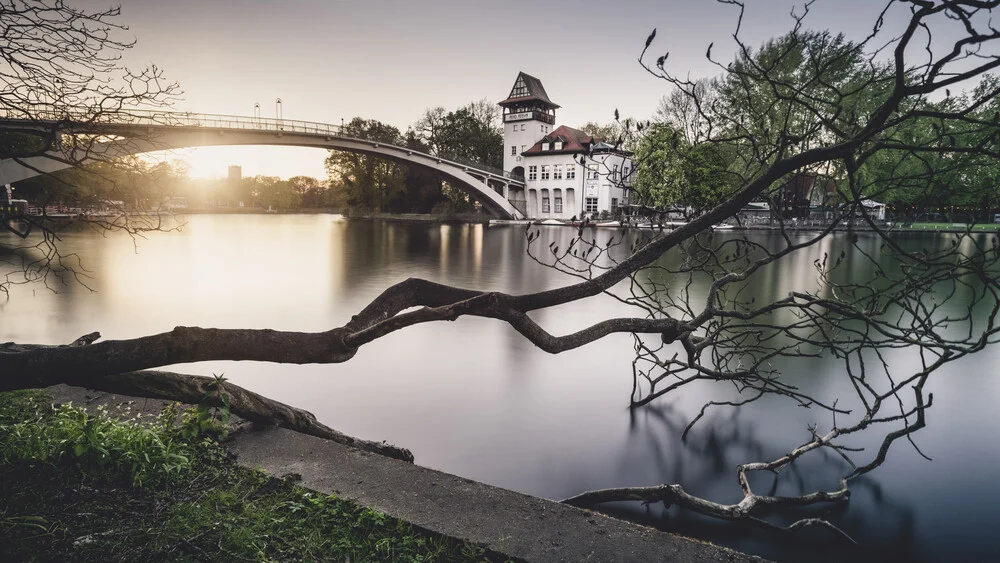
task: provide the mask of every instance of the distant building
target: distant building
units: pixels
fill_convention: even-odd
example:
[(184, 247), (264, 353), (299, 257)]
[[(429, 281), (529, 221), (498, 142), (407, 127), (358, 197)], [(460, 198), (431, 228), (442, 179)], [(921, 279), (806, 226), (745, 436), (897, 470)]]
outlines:
[(541, 219), (549, 218), (564, 219), (594, 215), (606, 211), (615, 216), (629, 204), (632, 166), (631, 154), (574, 128), (555, 125), (555, 110), (560, 107), (549, 99), (539, 79), (520, 72), (507, 99), (498, 103), (503, 109), (504, 133), (504, 169), (525, 178), (525, 193), (512, 192), (509, 198), (527, 217)]
[(239, 185), (242, 179), (242, 170), (240, 165), (228, 165), (228, 171), (227, 182), (231, 187), (235, 187)]

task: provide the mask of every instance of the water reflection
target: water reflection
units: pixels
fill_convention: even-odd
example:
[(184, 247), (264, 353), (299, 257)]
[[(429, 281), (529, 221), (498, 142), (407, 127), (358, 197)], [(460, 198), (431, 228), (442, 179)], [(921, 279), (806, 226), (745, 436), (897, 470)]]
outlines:
[[(718, 411), (700, 424), (685, 444), (679, 433), (706, 400), (727, 398), (724, 392), (704, 385), (629, 414), (631, 338), (621, 334), (558, 356), (543, 354), (506, 325), (486, 319), (461, 319), (455, 322), (414, 327), (364, 347), (350, 363), (333, 366), (283, 366), (250, 362), (217, 362), (176, 368), (193, 373), (223, 373), (251, 389), (315, 412), (322, 422), (357, 436), (408, 446), (422, 464), (539, 496), (562, 498), (599, 487), (682, 482), (691, 491), (725, 503), (740, 498), (733, 467), (740, 462), (770, 458), (805, 440), (808, 423), (829, 423), (826, 414), (767, 401), (736, 411)], [(135, 337), (185, 325), (318, 331), (342, 324), (387, 286), (412, 276), (479, 289), (522, 293), (564, 285), (571, 279), (527, 259), (523, 228), (355, 221), (333, 216), (192, 216), (183, 231), (138, 240), (138, 254), (128, 237), (68, 232), (65, 249), (80, 253), (91, 270), (94, 293), (77, 285), (56, 292), (18, 286), (9, 302), (1, 303), (0, 341), (64, 343), (97, 329), (110, 338)], [(1000, 549), (991, 508), (1000, 498), (995, 468), (1000, 466), (1000, 449), (990, 447), (989, 428), (999, 421), (1000, 387), (990, 367), (1000, 355), (991, 349), (937, 373), (928, 389), (936, 395), (927, 428), (914, 437), (935, 462), (925, 462), (905, 444), (893, 449), (886, 464), (871, 477), (854, 485), (854, 497), (836, 520), (865, 546), (854, 551), (821, 533), (790, 540), (657, 507), (614, 509), (651, 518), (667, 529), (715, 540), (776, 559), (803, 560), (821, 552), (831, 560), (888, 558), (933, 561), (986, 559)], [(787, 294), (790, 287), (816, 284), (815, 260), (847, 248), (846, 238), (832, 238), (761, 272), (760, 281), (744, 290), (760, 301)], [(603, 296), (531, 315), (553, 334), (564, 334), (609, 316), (636, 315), (636, 310)], [(788, 359), (780, 366), (787, 380), (810, 392), (836, 396), (845, 386), (838, 362)], [(809, 460), (782, 477), (776, 490), (788, 492), (830, 484), (832, 458)], [(567, 243), (575, 230), (542, 227), (539, 247)], [(905, 238), (905, 244), (932, 249), (951, 244), (947, 237), (932, 234)], [(875, 276), (870, 264), (846, 254), (851, 275)], [(914, 359), (903, 350), (887, 356), (903, 368)], [(877, 257), (880, 244), (860, 236), (857, 244)], [(702, 281), (691, 288), (693, 298), (704, 299), (705, 288)], [(592, 237), (618, 236), (617, 231), (593, 231)], [(676, 251), (666, 261), (686, 258)]]

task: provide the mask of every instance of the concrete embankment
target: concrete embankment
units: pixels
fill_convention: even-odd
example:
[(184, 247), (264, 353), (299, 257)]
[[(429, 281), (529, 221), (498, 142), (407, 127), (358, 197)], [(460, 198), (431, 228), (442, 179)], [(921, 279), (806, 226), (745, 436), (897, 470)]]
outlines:
[[(465, 479), (457, 476), (359, 450), (336, 443), (276, 427), (254, 429), (244, 424), (233, 435), (228, 445), (241, 465), (262, 470), (275, 477), (300, 476), (302, 486), (323, 493), (334, 494), (436, 533), (482, 545), (493, 552), (528, 562), (629, 562), (633, 561), (696, 562), (712, 561), (759, 562), (764, 560), (703, 542), (671, 534), (566, 505)], [(108, 394), (60, 384), (48, 390), (55, 403), (73, 402), (77, 406), (117, 405), (127, 401), (134, 412), (157, 413), (166, 403), (161, 401)]]

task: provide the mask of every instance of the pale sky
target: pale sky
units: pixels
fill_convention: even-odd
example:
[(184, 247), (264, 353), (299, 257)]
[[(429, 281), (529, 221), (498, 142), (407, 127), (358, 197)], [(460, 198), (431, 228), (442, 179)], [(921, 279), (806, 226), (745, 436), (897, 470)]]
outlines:
[[(562, 106), (556, 113), (557, 124), (578, 127), (589, 121), (609, 122), (616, 107), (623, 117), (649, 118), (666, 90), (665, 84), (645, 72), (636, 61), (652, 28), (659, 30), (651, 52), (655, 56), (670, 51), (668, 68), (697, 77), (716, 74), (703, 57), (709, 42), (714, 42), (713, 55), (728, 62), (735, 49), (731, 39), (738, 10), (709, 0), (552, 0), (541, 2), (490, 2), (470, 0), (122, 0), (122, 21), (139, 42), (125, 57), (128, 64), (155, 63), (185, 91), (177, 110), (252, 116), (254, 102), (260, 103), (263, 117), (275, 116), (275, 98), (282, 98), (283, 118), (334, 123), (358, 116), (380, 120), (404, 130), (432, 106), (452, 109), (482, 98), (495, 102), (505, 98), (520, 70), (541, 79), (552, 101)], [(286, 177), (303, 174), (324, 178), (325, 150), (267, 147), (220, 147), (185, 151), (176, 155), (189, 161), (191, 176), (225, 176), (228, 164), (242, 164), (245, 175), (265, 174)], [(824, 0), (812, 7), (810, 27), (844, 31), (856, 39), (869, 31), (882, 2), (867, 0)], [(791, 29), (790, 9), (803, 3), (784, 0), (748, 0), (742, 37), (753, 45)], [(104, 6), (102, 0), (83, 0), (86, 6)]]

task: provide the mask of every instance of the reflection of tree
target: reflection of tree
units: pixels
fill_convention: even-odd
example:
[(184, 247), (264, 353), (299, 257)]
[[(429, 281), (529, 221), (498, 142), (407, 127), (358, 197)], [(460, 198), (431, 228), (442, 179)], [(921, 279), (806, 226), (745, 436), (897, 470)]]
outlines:
[[(687, 424), (687, 416), (668, 405), (658, 403), (632, 413), (631, 436), (643, 440), (648, 451), (655, 453), (652, 460), (663, 482), (683, 483), (694, 493), (725, 498), (739, 496), (738, 487), (730, 481), (732, 468), (748, 458), (764, 458), (777, 454), (773, 436), (763, 436), (749, 411), (742, 409), (710, 414), (685, 442), (675, 441)], [(861, 548), (828, 537), (814, 536), (798, 538), (783, 537), (781, 542), (762, 548), (761, 555), (780, 560), (842, 561), (848, 558), (860, 561), (917, 560), (914, 511), (904, 498), (887, 498), (877, 480), (862, 477), (853, 484), (851, 506), (840, 504), (818, 508), (804, 508), (797, 516), (824, 517), (859, 541)], [(750, 527), (715, 526), (698, 515), (655, 504), (633, 504), (612, 503), (600, 506), (602, 512), (654, 526), (669, 532), (696, 536), (738, 547), (755, 538)], [(821, 460), (804, 460), (789, 465), (785, 471), (753, 483), (770, 494), (780, 491), (806, 493), (818, 483), (837, 479), (835, 467), (840, 460), (832, 453)], [(776, 514), (787, 521), (794, 516)]]
[[(845, 504), (850, 497), (850, 486), (882, 463), (893, 446), (912, 441), (934, 399), (924, 390), (930, 376), (941, 366), (982, 349), (1000, 330), (995, 320), (1000, 310), (1000, 256), (996, 242), (961, 232), (948, 245), (918, 249), (890, 234), (862, 201), (900, 192), (931, 193), (938, 189), (940, 168), (981, 167), (998, 156), (995, 112), (998, 84), (988, 79), (944, 103), (930, 102), (926, 96), (1000, 65), (1000, 60), (976, 50), (1000, 36), (989, 24), (990, 4), (946, 0), (924, 3), (908, 12), (908, 30), (883, 44), (881, 29), (896, 3), (890, 3), (867, 39), (852, 43), (841, 35), (804, 29), (808, 9), (794, 17), (793, 31), (753, 49), (736, 37), (739, 53), (720, 79), (708, 83), (680, 77), (667, 70), (666, 55), (642, 64), (673, 87), (676, 107), (668, 133), (646, 157), (678, 180), (651, 179), (646, 189), (664, 196), (647, 201), (661, 206), (687, 204), (688, 223), (669, 232), (661, 228), (640, 237), (624, 232), (602, 240), (583, 226), (569, 244), (545, 244), (537, 230), (527, 230), (535, 259), (585, 280), (601, 280), (622, 269), (629, 269), (628, 286), (604, 284), (599, 289), (645, 315), (647, 322), (665, 322), (664, 330), (634, 329), (632, 409), (708, 386), (719, 389), (691, 414), (679, 434), (682, 440), (716, 411), (778, 401), (818, 411), (803, 441), (783, 440), (780, 450), (742, 460), (735, 468), (741, 494), (731, 502), (713, 501), (676, 482), (655, 486), (610, 488), (583, 493), (565, 501), (582, 507), (626, 499), (675, 505), (715, 518), (786, 530), (819, 525), (843, 534), (826, 516), (823, 507)], [(776, 201), (788, 179), (804, 171), (831, 175), (838, 192), (826, 205), (827, 222), (806, 233), (780, 213), (772, 213), (770, 235), (717, 236), (707, 226), (738, 213), (752, 199)], [(711, 163), (716, 173), (698, 176), (735, 189), (716, 200), (696, 204), (671, 189), (697, 186), (689, 167), (705, 165), (702, 149), (728, 155)], [(802, 480), (797, 487), (775, 489), (759, 481), (766, 473), (793, 476), (803, 463), (818, 463), (837, 472), (825, 482)], [(841, 364), (836, 381), (814, 381), (786, 372), (830, 357)], [(962, 22), (969, 37), (942, 42), (933, 32), (953, 19)], [(906, 56), (921, 39), (935, 45), (928, 59), (908, 66)], [(655, 259), (638, 263), (636, 256), (651, 247), (660, 247)], [(941, 166), (908, 166), (920, 160), (938, 162)], [(904, 349), (913, 361), (893, 360)], [(887, 61), (878, 53), (892, 50), (896, 58)], [(664, 137), (655, 126), (646, 139)], [(642, 62), (656, 37), (648, 38)]]

